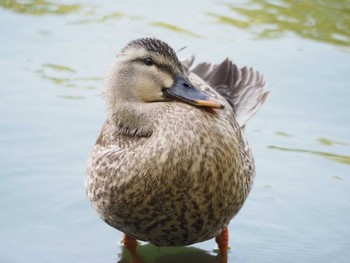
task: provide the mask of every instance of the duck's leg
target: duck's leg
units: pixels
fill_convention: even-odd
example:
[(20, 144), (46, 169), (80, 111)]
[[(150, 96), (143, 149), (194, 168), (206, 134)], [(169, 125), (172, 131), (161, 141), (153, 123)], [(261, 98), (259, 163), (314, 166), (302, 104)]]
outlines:
[(227, 226), (216, 238), (216, 242), (218, 245), (219, 250), (221, 255), (227, 254), (228, 246), (229, 234)]
[(123, 243), (125, 247), (129, 252), (131, 256), (131, 263), (145, 263), (145, 261), (137, 254), (136, 249), (137, 245), (137, 240), (128, 236), (125, 234), (124, 233), (123, 242)]
[(218, 246), (220, 252), (219, 254), (218, 263), (227, 263), (228, 258), (227, 255), (228, 247), (228, 243), (229, 237), (228, 228), (226, 227), (215, 239)]
[(137, 240), (128, 236), (125, 234), (124, 233), (123, 239), (123, 243), (126, 249), (128, 249), (130, 252), (131, 250), (135, 251), (137, 246)]

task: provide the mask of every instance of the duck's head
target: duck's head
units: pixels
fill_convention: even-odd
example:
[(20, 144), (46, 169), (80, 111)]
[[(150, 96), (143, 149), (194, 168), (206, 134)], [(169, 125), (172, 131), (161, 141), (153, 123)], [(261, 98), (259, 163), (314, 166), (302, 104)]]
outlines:
[(125, 46), (117, 56), (117, 58), (108, 76), (106, 86), (106, 99), (110, 110), (118, 106), (123, 103), (148, 103), (166, 101), (172, 100), (185, 102), (196, 106), (214, 108), (220, 108), (224, 107), (220, 103), (209, 96), (192, 85), (185, 73), (182, 65), (173, 49), (169, 45), (164, 42), (154, 38), (142, 38), (130, 42)]

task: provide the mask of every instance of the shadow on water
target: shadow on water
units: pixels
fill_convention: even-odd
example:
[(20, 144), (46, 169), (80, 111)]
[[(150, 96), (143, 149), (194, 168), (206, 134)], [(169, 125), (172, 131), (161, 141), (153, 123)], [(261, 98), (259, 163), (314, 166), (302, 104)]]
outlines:
[(155, 246), (151, 244), (145, 244), (147, 245), (138, 246), (137, 251), (137, 258), (131, 256), (128, 250), (124, 247), (122, 248), (122, 252), (119, 259), (116, 263), (162, 263), (227, 263), (227, 255), (222, 257), (218, 255), (213, 255), (206, 251), (193, 247), (164, 247), (160, 248)]
[(213, 13), (208, 13), (208, 15), (216, 18), (218, 23), (228, 24), (237, 27), (245, 29), (249, 29), (259, 38), (277, 38), (281, 37), (287, 32), (292, 32), (304, 38), (344, 46), (350, 46), (350, 1), (346, 0), (340, 0), (336, 1), (330, 0), (308, 1), (294, 0), (283, 0), (279, 1), (269, 0), (251, 0), (246, 3), (239, 6), (235, 4), (226, 4), (232, 12), (232, 16), (225, 16), (221, 14)]
[(21, 1), (15, 0), (0, 0), (0, 6), (7, 10), (12, 10), (13, 12), (32, 15), (45, 15), (49, 14), (62, 15), (78, 12), (81, 8), (81, 6), (77, 4), (58, 4), (53, 2), (42, 0)]

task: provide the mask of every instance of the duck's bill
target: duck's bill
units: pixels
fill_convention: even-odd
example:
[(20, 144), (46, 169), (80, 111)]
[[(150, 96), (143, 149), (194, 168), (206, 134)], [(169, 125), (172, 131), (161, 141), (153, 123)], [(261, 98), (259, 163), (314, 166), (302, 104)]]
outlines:
[(163, 89), (164, 96), (172, 100), (181, 101), (195, 106), (212, 108), (215, 109), (221, 109), (225, 107), (217, 100), (216, 100), (205, 93), (201, 91), (196, 88), (182, 75), (177, 75), (175, 81), (171, 87)]

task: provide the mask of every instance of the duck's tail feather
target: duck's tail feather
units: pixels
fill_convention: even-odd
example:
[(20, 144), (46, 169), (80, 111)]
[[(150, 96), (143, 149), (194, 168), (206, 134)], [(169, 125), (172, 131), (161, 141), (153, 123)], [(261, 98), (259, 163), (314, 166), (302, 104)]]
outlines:
[(193, 67), (192, 67), (195, 58), (192, 56), (185, 59), (182, 62), (186, 71), (188, 70), (197, 75), (205, 81), (227, 100), (234, 110), (236, 114), (237, 121), (241, 127), (244, 127), (247, 121), (258, 111), (269, 95), (269, 92), (265, 90), (266, 81), (260, 73), (252, 68), (244, 67), (240, 69), (228, 59), (225, 59), (221, 64), (201, 63)]

